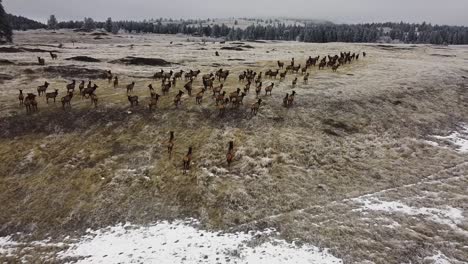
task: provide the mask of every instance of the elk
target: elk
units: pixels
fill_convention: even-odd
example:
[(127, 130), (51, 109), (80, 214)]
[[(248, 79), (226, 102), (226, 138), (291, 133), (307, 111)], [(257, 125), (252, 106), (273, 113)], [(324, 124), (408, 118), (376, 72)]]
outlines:
[(230, 93), (229, 97), (230, 99), (235, 98), (237, 98), (240, 94), (241, 90), (240, 88), (236, 88), (238, 89), (234, 92)]
[(46, 101), (48, 105), (48, 102), (49, 98), (54, 100), (54, 104), (56, 102), (56, 98), (58, 94), (58, 89), (55, 89), (55, 91), (50, 93), (46, 93)]
[(185, 93), (179, 90), (179, 93), (175, 96), (174, 100), (174, 104), (177, 108), (180, 105), (182, 96)]
[(257, 114), (262, 102), (262, 99), (257, 99), (259, 100), (255, 103), (251, 105), (251, 115), (255, 115)]
[(130, 101), (131, 107), (139, 105), (138, 104), (138, 96), (132, 96), (129, 95), (127, 96), (128, 98), (129, 103)]
[(251, 84), (250, 80), (245, 86), (243, 90), (244, 90), (244, 93), (249, 93)]
[(165, 94), (169, 93), (169, 91), (171, 87), (171, 82), (168, 82), (167, 84), (163, 82), (162, 85), (162, 91), (163, 95), (167, 95)]
[(24, 99), (23, 90), (20, 89), (19, 92), (18, 98), (20, 106), (24, 104)]
[(81, 96), (86, 98), (87, 96), (91, 96), (95, 91), (98, 87), (95, 83), (93, 86), (88, 88), (88, 87), (82, 90)]
[(234, 143), (233, 141), (229, 141), (228, 150), (228, 151), (226, 155), (226, 159), (228, 166), (229, 168), (234, 158), (235, 153), (234, 152)]
[(363, 54), (363, 57), (367, 57), (365, 56), (367, 55), (366, 52), (361, 53)]
[(220, 94), (222, 89), (223, 89), (223, 84), (219, 84), (221, 85), (218, 87), (213, 88), (213, 96), (214, 98), (216, 94)]
[(278, 67), (282, 69), (283, 69), (284, 65), (284, 62), (282, 62), (278, 60), (277, 63)]
[(26, 112), (29, 113), (35, 111), (37, 111), (37, 103), (35, 99), (36, 95), (31, 93), (28, 93), (24, 101), (24, 104), (26, 108)]
[(47, 81), (43, 84), (45, 85), (38, 86), (37, 91), (39, 96), (41, 96), (41, 94), (44, 94), (49, 86), (49, 84)]
[(284, 80), (287, 74), (287, 71), (280, 73), (280, 81)]
[(303, 79), (305, 85), (306, 83), (307, 85), (309, 77), (309, 73), (306, 73)]
[(291, 94), (292, 95), (289, 95), (287, 103), (287, 107), (288, 107), (292, 106), (294, 102), (294, 98), (296, 94), (297, 93), (293, 90)]
[(45, 65), (45, 59), (40, 57), (37, 57), (38, 61), (38, 64), (41, 65)]
[(133, 90), (133, 89), (135, 85), (135, 82), (131, 82), (133, 83), (129, 84), (126, 86), (127, 94), (134, 91)]
[(338, 64), (333, 66), (332, 67), (333, 72), (336, 72), (340, 65)]
[(293, 74), (294, 73), (298, 73), (301, 67), (300, 63), (298, 66), (293, 66), (292, 69)]
[(279, 69), (275, 70), (277, 71), (271, 71), (269, 75), (271, 78), (275, 78), (275, 80), (277, 76), (279, 73)]
[(160, 97), (160, 95), (155, 93), (151, 93), (151, 97), (148, 107), (149, 105), (149, 110), (151, 111), (153, 107), (157, 107), (157, 104)]
[(107, 73), (107, 77), (109, 85), (112, 81), (113, 77), (111, 70), (108, 70)]
[(155, 91), (151, 83), (150, 85), (149, 83), (148, 88), (151, 94), (152, 93)]
[(265, 87), (265, 94), (266, 96), (269, 92), (270, 95), (272, 95), (272, 91), (274, 86), (274, 83), (271, 83), (269, 86)]
[(243, 93), (238, 96), (233, 98), (231, 98), (231, 102), (233, 107), (239, 107), (242, 103), (243, 99), (246, 95), (246, 93)]
[(287, 92), (286, 95), (283, 99), (283, 105), (284, 107), (288, 107), (288, 103), (289, 95)]
[(185, 71), (181, 70), (180, 71), (175, 73), (173, 77), (175, 78), (173, 79), (181, 79), (184, 72)]
[(50, 51), (49, 53), (52, 59), (52, 60), (56, 60), (58, 58), (57, 54), (54, 54), (54, 53)]
[(192, 88), (193, 80), (192, 78), (189, 82), (184, 85), (184, 88), (187, 92), (190, 97), (192, 94)]
[(82, 92), (85, 87), (85, 81), (81, 81), (80, 85), (79, 83), (79, 89), (81, 95), (82, 93)]
[(170, 131), (170, 135), (168, 143), (167, 142), (167, 146), (169, 157), (173, 156), (172, 155), (172, 151), (174, 146), (174, 132), (172, 131)]
[(190, 165), (192, 160), (192, 147), (189, 147), (188, 152), (183, 159), (183, 174), (186, 174), (186, 171), (190, 169)]
[(217, 96), (215, 102), (216, 100), (216, 105), (220, 104), (219, 103), (219, 102), (223, 102), (224, 100), (225, 94), (226, 96), (226, 91), (223, 91), (222, 93)]
[(67, 92), (74, 92), (75, 87), (76, 85), (76, 81), (74, 80), (72, 80), (72, 83), (66, 85)]
[(261, 92), (262, 86), (262, 82), (260, 82), (256, 87), (256, 91), (255, 89), (256, 94), (256, 98), (258, 98)]
[(205, 91), (206, 91), (203, 87), (202, 89), (198, 94), (197, 92), (196, 99), (196, 104), (200, 105), (202, 102), (203, 96)]
[(116, 88), (118, 87), (119, 81), (117, 76), (114, 77), (113, 87)]
[(95, 108), (97, 108), (98, 98), (96, 94), (92, 93), (90, 97), (92, 105), (94, 105)]
[(69, 93), (65, 96), (61, 98), (62, 106), (63, 109), (65, 109), (65, 106), (69, 106), (71, 109), (71, 101), (73, 97), (73, 93), (71, 92), (67, 92)]
[(225, 114), (226, 108), (229, 103), (229, 99), (227, 98), (225, 98), (225, 99), (221, 101), (221, 102), (218, 106), (219, 111), (219, 115), (222, 116)]
[(298, 79), (297, 76), (292, 82), (292, 87), (295, 87), (297, 83)]
[(319, 65), (319, 70), (322, 69), (324, 69), (326, 65), (327, 65), (325, 61), (322, 60)]
[(163, 72), (162, 68), (160, 72), (156, 72), (153, 76), (154, 79), (157, 80), (162, 79), (164, 76), (164, 70)]

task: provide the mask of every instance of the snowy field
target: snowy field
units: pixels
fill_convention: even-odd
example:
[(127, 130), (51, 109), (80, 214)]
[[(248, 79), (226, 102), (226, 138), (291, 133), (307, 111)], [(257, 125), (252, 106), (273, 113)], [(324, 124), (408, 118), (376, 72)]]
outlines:
[[(202, 38), (146, 34), (96, 35), (66, 31), (40, 31), (17, 32), (14, 45), (0, 45), (0, 238), (0, 263), (69, 263), (237, 263), (468, 263), (468, 63), (468, 46), (390, 45), (338, 43), (318, 44), (276, 41), (223, 43), (204, 42)], [(303, 84), (301, 74), (288, 74), (285, 80), (264, 79), (264, 84), (275, 83), (272, 95), (261, 94), (262, 104), (257, 116), (250, 116), (250, 105), (257, 100), (253, 86), (238, 109), (229, 107), (222, 117), (210, 93), (205, 94), (201, 105), (196, 105), (194, 96), (202, 87), (201, 78), (195, 79), (193, 96), (184, 95), (178, 109), (173, 106), (174, 95), (187, 83), (182, 78), (167, 96), (162, 96), (155, 111), (148, 111), (149, 83), (161, 94), (160, 82), (150, 78), (157, 71), (200, 70), (202, 75), (224, 68), (232, 72), (224, 84), (227, 95), (246, 84), (238, 82), (238, 75), (248, 68), (260, 72), (277, 68), (277, 60), (288, 62), (294, 57), (299, 65), (309, 56), (335, 55), (341, 51), (367, 52), (367, 56), (334, 71), (311, 68), (309, 82)], [(33, 93), (45, 80), (51, 84), (48, 92), (59, 89), (58, 101), (65, 93), (65, 86), (73, 80), (97, 83), (98, 108), (94, 108), (89, 100), (73, 97), (70, 109), (63, 110), (60, 102), (47, 104), (43, 96), (38, 99), (39, 112), (28, 115), (18, 102), (18, 89)], [(163, 59), (171, 63), (165, 66), (129, 65), (114, 62), (128, 56)], [(181, 163), (189, 145), (194, 148), (193, 162), (187, 174), (182, 174)], [(133, 95), (139, 96), (140, 106), (130, 107), (125, 88), (132, 80), (136, 83)], [(116, 89), (98, 74), (110, 69), (120, 79)], [(235, 143), (235, 157), (230, 167), (226, 163), (227, 143), (231, 140)], [(169, 131), (176, 131), (173, 157), (168, 156), (166, 146)], [(286, 109), (282, 105), (283, 97), (294, 90), (297, 94), (294, 106)], [(100, 61), (94, 62), (66, 60), (76, 56), (88, 56)], [(36, 65), (37, 55), (46, 58), (46, 66)], [(48, 51), (58, 52), (58, 60), (51, 60)], [(297, 77), (300, 82), (292, 88), (292, 80)]]

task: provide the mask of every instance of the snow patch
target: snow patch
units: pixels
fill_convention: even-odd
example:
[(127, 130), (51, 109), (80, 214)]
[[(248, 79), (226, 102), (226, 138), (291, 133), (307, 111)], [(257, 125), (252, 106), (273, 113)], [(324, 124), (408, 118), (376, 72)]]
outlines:
[[(459, 132), (457, 131), (453, 132), (450, 134), (446, 136), (442, 136), (434, 135), (432, 137), (439, 140), (452, 144), (455, 146), (457, 151), (461, 153), (468, 153), (468, 125), (464, 124), (463, 124)], [(439, 144), (435, 142), (430, 143), (430, 144), (435, 146), (439, 146)], [(426, 141), (428, 143), (432, 141)]]
[(177, 221), (172, 223), (162, 222), (145, 227), (137, 226), (128, 224), (115, 226), (100, 230), (92, 231), (68, 249), (59, 253), (60, 258), (71, 257), (86, 257), (77, 263), (132, 263), (136, 261), (148, 263), (260, 263), (344, 263), (339, 259), (333, 256), (327, 251), (307, 244), (299, 246), (282, 240), (271, 238), (276, 232), (272, 230), (244, 233), (224, 233), (199, 230), (194, 227), (194, 222)]
[(430, 263), (435, 264), (450, 264), (452, 263), (449, 258), (448, 258), (443, 254), (439, 251), (438, 254), (437, 254), (433, 256), (424, 258), (424, 261), (433, 261)]

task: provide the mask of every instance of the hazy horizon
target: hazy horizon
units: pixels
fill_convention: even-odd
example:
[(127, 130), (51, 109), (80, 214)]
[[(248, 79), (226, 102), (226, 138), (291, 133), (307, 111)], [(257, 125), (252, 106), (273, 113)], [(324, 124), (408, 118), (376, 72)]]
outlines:
[(131, 2), (120, 0), (82, 0), (78, 2), (63, 0), (41, 0), (41, 3), (32, 3), (28, 0), (3, 0), (4, 6), (7, 12), (16, 15), (20, 15), (43, 22), (46, 22), (50, 14), (55, 14), (59, 21), (81, 20), (85, 17), (90, 17), (101, 22), (110, 16), (115, 20), (141, 20), (161, 17), (165, 18), (186, 19), (191, 18), (195, 19), (240, 17), (261, 18), (286, 17), (291, 18), (325, 20), (337, 23), (398, 22), (420, 23), (425, 22), (433, 24), (460, 25), (468, 26), (468, 17), (466, 13), (468, 6), (468, 0), (450, 0), (445, 2), (433, 0), (415, 0), (411, 2), (400, 0), (390, 2), (381, 0), (332, 0), (325, 3), (317, 0), (289, 0), (286, 9), (283, 1), (276, 0), (264, 1), (240, 0), (222, 3), (214, 0), (207, 0), (202, 4), (187, 0), (175, 0), (168, 3), (158, 0), (135, 0)]

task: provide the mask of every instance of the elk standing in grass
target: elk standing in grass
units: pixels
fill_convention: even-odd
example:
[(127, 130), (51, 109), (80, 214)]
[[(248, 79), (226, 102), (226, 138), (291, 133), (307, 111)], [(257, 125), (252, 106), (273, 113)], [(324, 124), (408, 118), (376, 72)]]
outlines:
[(83, 90), (81, 94), (81, 96), (87, 98), (91, 96), (91, 95), (95, 93), (95, 92), (98, 87), (95, 83), (92, 87), (88, 87), (84, 89)]
[(95, 106), (93, 107), (97, 108), (98, 98), (96, 94), (92, 93), (90, 97), (91, 101), (91, 103)]
[(225, 99), (221, 101), (218, 105), (219, 112), (219, 116), (224, 116), (226, 110), (226, 106), (227, 107), (229, 103), (229, 99), (227, 98), (225, 98)]
[(296, 85), (298, 80), (297, 76), (292, 82), (292, 87), (294, 88)]
[(179, 90), (179, 93), (175, 96), (174, 100), (174, 104), (177, 108), (181, 103), (181, 101), (182, 95), (185, 93)]
[(34, 112), (32, 111), (37, 111), (37, 103), (35, 99), (36, 95), (31, 93), (28, 93), (24, 101), (24, 104), (26, 108), (26, 112), (29, 113)]
[(157, 104), (159, 100), (160, 95), (155, 93), (151, 93), (151, 97), (149, 105), (149, 109), (150, 111), (154, 108), (157, 107)]
[(69, 93), (65, 96), (61, 98), (62, 106), (62, 107), (64, 110), (66, 105), (67, 106), (71, 108), (71, 101), (73, 97), (73, 93), (71, 92), (67, 92)]
[(255, 115), (257, 114), (262, 102), (262, 99), (257, 99), (259, 100), (255, 103), (251, 105), (251, 115)]
[(262, 82), (260, 82), (257, 86), (255, 91), (256, 93), (256, 98), (258, 98), (261, 92), (262, 86)]
[(289, 107), (291, 107), (292, 106), (294, 102), (294, 98), (296, 94), (295, 90), (294, 92), (293, 90), (290, 96), (289, 94), (287, 105)]
[(126, 87), (127, 91), (127, 94), (134, 91), (133, 90), (133, 89), (135, 85), (135, 82), (131, 82), (133, 83), (127, 85)]
[(114, 77), (113, 87), (116, 88), (118, 87), (119, 81), (117, 76)]
[(192, 94), (192, 89), (193, 79), (190, 79), (190, 81), (184, 85), (184, 88), (187, 92), (190, 97)]
[(333, 72), (336, 72), (340, 65), (338, 64), (337, 64), (333, 66), (332, 67)]
[(189, 147), (187, 155), (183, 158), (183, 174), (186, 174), (187, 170), (191, 169), (190, 168), (190, 166), (192, 159), (192, 147)]
[(74, 80), (72, 80), (72, 83), (66, 85), (67, 92), (74, 92), (75, 87), (76, 85), (76, 81)]
[(226, 155), (226, 160), (227, 162), (229, 168), (234, 158), (235, 153), (234, 152), (234, 143), (233, 141), (229, 141), (228, 151)]
[(23, 90), (20, 89), (19, 92), (18, 98), (20, 106), (24, 104), (24, 99)]
[(46, 93), (46, 101), (48, 105), (48, 100), (51, 99), (53, 99), (55, 104), (56, 100), (56, 98), (58, 94), (58, 89), (55, 89), (55, 91), (50, 93)]
[(286, 95), (283, 100), (283, 105), (284, 107), (288, 107), (288, 103), (289, 95), (287, 92)]
[(81, 81), (81, 83), (79, 85), (79, 89), (81, 96), (82, 94), (82, 92), (85, 87), (85, 81)]
[(131, 107), (139, 105), (138, 104), (138, 96), (131, 96), (129, 95), (127, 96), (129, 103), (130, 101)]
[(269, 92), (270, 95), (272, 95), (272, 91), (274, 87), (274, 83), (271, 83), (269, 86), (265, 87), (265, 94), (266, 96)]
[(37, 57), (38, 61), (38, 64), (41, 65), (45, 65), (45, 59), (40, 57)]
[(167, 144), (167, 146), (169, 157), (172, 157), (172, 153), (174, 145), (174, 132), (172, 131), (170, 131), (170, 135), (169, 140)]
[(309, 77), (309, 73), (306, 73), (303, 79), (305, 85), (306, 83), (307, 85)]
[(47, 81), (43, 84), (45, 85), (38, 86), (37, 91), (39, 96), (41, 96), (41, 94), (44, 94), (49, 86), (49, 84)]
[(283, 69), (284, 65), (284, 62), (278, 61), (277, 60), (277, 64), (279, 68)]
[(205, 90), (205, 88), (201, 88), (203, 89), (198, 93), (197, 92), (196, 99), (196, 104), (200, 105), (202, 102), (203, 97)]
[(54, 52), (49, 52), (52, 59), (52, 60), (56, 60), (58, 57), (58, 55), (53, 53)]

